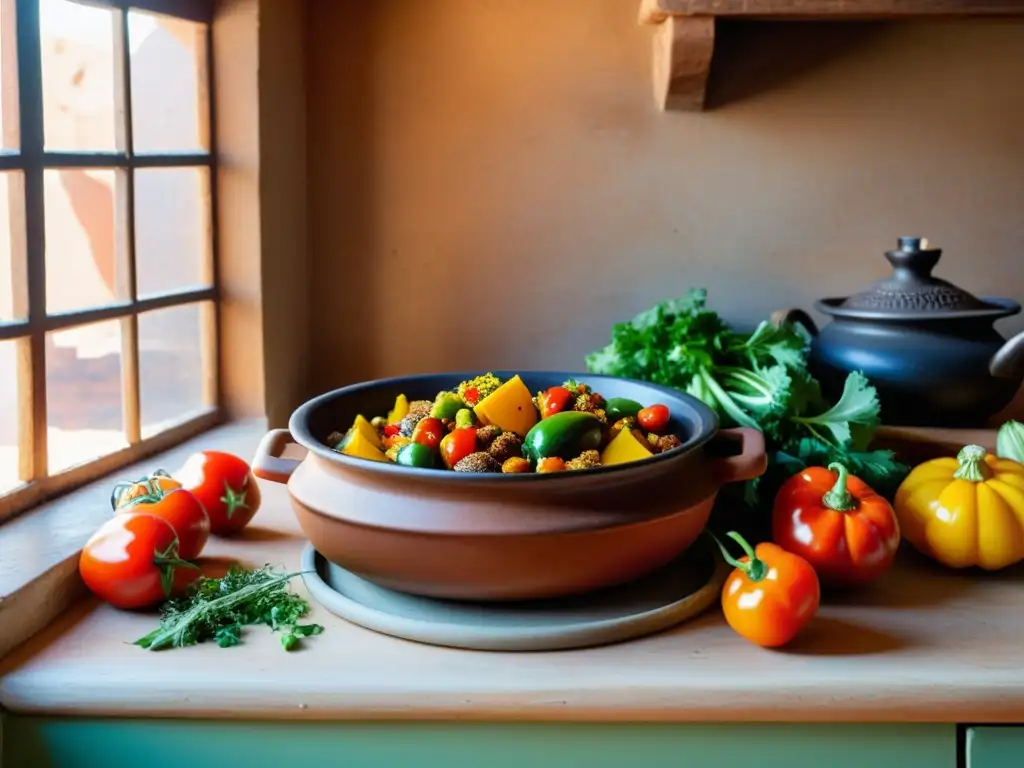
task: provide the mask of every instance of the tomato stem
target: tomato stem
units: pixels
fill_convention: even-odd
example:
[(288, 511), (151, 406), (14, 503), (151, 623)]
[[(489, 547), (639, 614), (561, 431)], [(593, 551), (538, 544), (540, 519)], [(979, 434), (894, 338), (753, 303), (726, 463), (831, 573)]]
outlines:
[(176, 536), (164, 551), (154, 550), (153, 564), (160, 571), (161, 583), (165, 596), (170, 596), (173, 587), (174, 569), (178, 567), (185, 567), (199, 569), (199, 565), (180, 559), (178, 552), (179, 542)]
[(706, 529), (719, 548), (723, 557), (728, 564), (743, 571), (747, 578), (754, 582), (758, 582), (764, 579), (767, 574), (768, 569), (764, 561), (757, 557), (755, 551), (741, 535), (734, 531), (730, 531), (727, 535), (738, 543), (747, 555), (749, 561), (745, 563), (732, 557), (721, 541), (710, 529)]
[(848, 486), (849, 471), (845, 466), (837, 462), (833, 462), (827, 466), (830, 471), (836, 472), (838, 476), (834, 485), (822, 498), (822, 503), (830, 509), (841, 512), (850, 512), (858, 507), (857, 501), (849, 491)]
[(984, 461), (987, 451), (982, 446), (974, 445), (967, 445), (958, 453), (957, 458), (959, 466), (952, 477), (973, 482), (982, 482), (992, 477), (992, 471)]

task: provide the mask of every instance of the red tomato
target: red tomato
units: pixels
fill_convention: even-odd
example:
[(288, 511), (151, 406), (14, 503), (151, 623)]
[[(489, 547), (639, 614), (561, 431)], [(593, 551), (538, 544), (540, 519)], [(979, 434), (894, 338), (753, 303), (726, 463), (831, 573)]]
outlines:
[(735, 569), (726, 580), (722, 592), (722, 608), (727, 622), (733, 630), (752, 643), (765, 647), (778, 647), (791, 641), (818, 611), (820, 600), (820, 585), (813, 567), (804, 559), (770, 542), (759, 544), (755, 550), (736, 533), (729, 533), (748, 554), (737, 561), (722, 547), (723, 556)]
[(476, 438), (477, 428), (472, 426), (457, 428), (445, 436), (440, 443), (440, 452), (445, 465), (451, 470), (459, 461), (475, 451), (476, 447)]
[(667, 406), (660, 404), (655, 404), (639, 411), (637, 415), (638, 422), (642, 427), (650, 432), (659, 433), (665, 430), (668, 424), (670, 417), (670, 412)]
[(427, 417), (419, 421), (414, 429), (412, 436), (412, 441), (422, 444), (432, 449), (437, 450), (442, 439), (448, 432), (439, 418)]
[(150, 486), (150, 492), (135, 496), (125, 503), (118, 505), (116, 509), (117, 514), (140, 512), (161, 518), (170, 524), (178, 537), (180, 556), (187, 561), (199, 556), (207, 543), (211, 529), (210, 521), (202, 505), (191, 492), (181, 488), (173, 488), (167, 492), (153, 482)]
[(540, 415), (542, 419), (564, 410), (573, 395), (568, 389), (562, 386), (553, 386), (538, 395), (537, 399), (540, 411)]
[(168, 522), (147, 513), (131, 512), (119, 514), (102, 525), (86, 543), (80, 556), (79, 569), (83, 581), (92, 592), (118, 608), (131, 609), (150, 607), (182, 591), (202, 574), (196, 565), (180, 560), (177, 536)]
[(827, 467), (810, 467), (789, 478), (775, 496), (772, 518), (773, 541), (785, 550), (800, 555), (814, 567), (822, 583), (829, 586), (851, 586), (866, 583), (880, 576), (892, 564), (901, 539), (897, 519), (891, 505), (860, 479), (849, 475), (844, 466), (834, 463)]
[(206, 512), (210, 522), (210, 532), (216, 535), (227, 535), (239, 531), (249, 523), (260, 507), (261, 501), (261, 492), (248, 463), (239, 457), (229, 453), (211, 450), (193, 453), (173, 476), (196, 497)]

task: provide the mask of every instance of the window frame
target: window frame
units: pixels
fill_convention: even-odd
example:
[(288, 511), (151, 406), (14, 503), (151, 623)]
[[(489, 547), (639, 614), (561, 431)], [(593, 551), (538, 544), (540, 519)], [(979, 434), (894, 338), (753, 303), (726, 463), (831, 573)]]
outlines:
[[(11, 210), (21, 215), (24, 236), (13, 238), (15, 307), (23, 306), (23, 319), (0, 322), (0, 342), (15, 341), (18, 364), (19, 468), (22, 484), (0, 496), (0, 525), (16, 515), (146, 457), (166, 450), (224, 421), (220, 344), (221, 326), (221, 285), (218, 249), (212, 10), (211, 0), (71, 0), (111, 10), (114, 25), (115, 109), (118, 150), (93, 152), (46, 151), (44, 143), (40, 0), (0, 0), (5, 60), (16, 60), (19, 149), (0, 151), (0, 170), (21, 172), (23, 196), (12, 197)], [(51, 475), (48, 468), (45, 339), (50, 332), (108, 320), (121, 322), (121, 384), (122, 420), (128, 446)], [(114, 171), (118, 178), (114, 188), (117, 229), (116, 257), (126, 298), (98, 306), (48, 314), (46, 299), (44, 172), (57, 169), (80, 168)], [(205, 123), (202, 152), (135, 152), (133, 144), (128, 11), (156, 13), (203, 24), (205, 72), (200, 72), (200, 119)], [(204, 258), (209, 285), (138, 297), (136, 277), (135, 170), (158, 168), (206, 169), (208, 206), (205, 212), (209, 253)], [(197, 304), (201, 313), (201, 338), (197, 340), (204, 357), (204, 406), (161, 432), (143, 438), (139, 400), (138, 317), (143, 312)]]

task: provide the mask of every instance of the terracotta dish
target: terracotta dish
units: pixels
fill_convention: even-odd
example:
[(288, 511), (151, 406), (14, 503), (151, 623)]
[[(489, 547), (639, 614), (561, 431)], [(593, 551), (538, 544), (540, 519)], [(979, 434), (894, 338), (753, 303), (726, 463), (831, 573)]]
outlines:
[[(332, 563), (386, 588), (430, 597), (473, 600), (518, 600), (568, 596), (627, 582), (664, 566), (685, 551), (704, 529), (720, 485), (760, 476), (766, 465), (763, 437), (756, 429), (719, 430), (717, 417), (703, 402), (678, 391), (641, 382), (575, 372), (493, 371), (503, 379), (519, 373), (532, 392), (576, 378), (608, 398), (617, 397), (667, 405), (672, 413), (671, 430), (684, 441), (681, 446), (637, 462), (555, 474), (486, 474), (446, 472), (354, 458), (332, 450), (323, 442), (329, 434), (359, 415), (385, 413), (398, 394), (429, 399), (480, 372), (420, 375), (361, 383), (330, 392), (306, 402), (291, 415), (288, 429), (271, 430), (262, 442), (252, 463), (256, 477), (286, 484), (300, 526), (317, 551)], [(301, 461), (280, 457), (290, 441), (308, 450)]]

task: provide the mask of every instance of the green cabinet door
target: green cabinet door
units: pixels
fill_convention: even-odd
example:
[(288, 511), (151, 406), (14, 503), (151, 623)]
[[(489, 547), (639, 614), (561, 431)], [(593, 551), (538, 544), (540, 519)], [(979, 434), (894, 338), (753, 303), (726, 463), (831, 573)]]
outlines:
[(966, 735), (966, 768), (1024, 768), (1024, 726), (986, 726), (968, 728)]
[(618, 724), (608, 723), (382, 723), (246, 722), (179, 720), (71, 719), (7, 715), (3, 723), (3, 768), (306, 768), (629, 768), (957, 768), (955, 725)]

